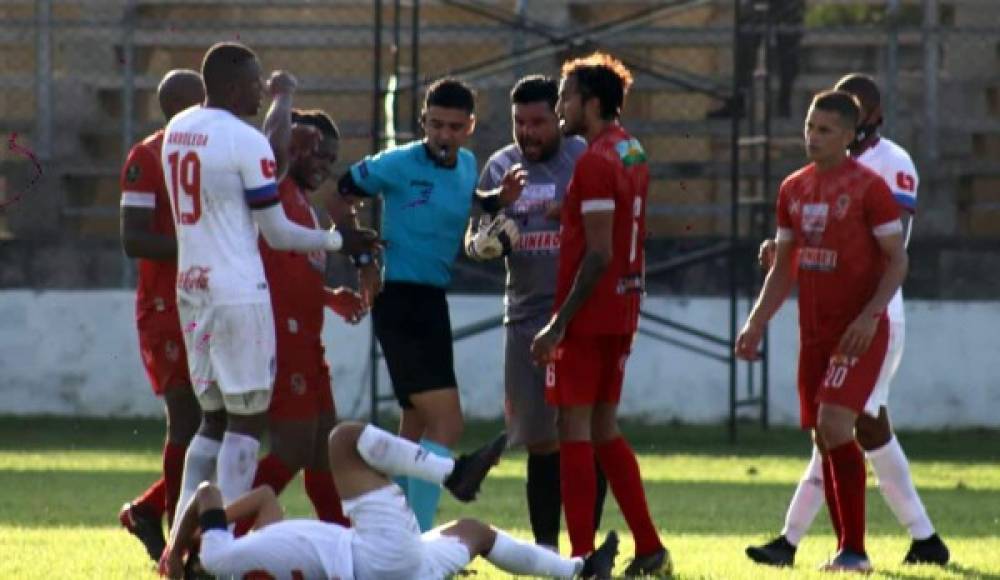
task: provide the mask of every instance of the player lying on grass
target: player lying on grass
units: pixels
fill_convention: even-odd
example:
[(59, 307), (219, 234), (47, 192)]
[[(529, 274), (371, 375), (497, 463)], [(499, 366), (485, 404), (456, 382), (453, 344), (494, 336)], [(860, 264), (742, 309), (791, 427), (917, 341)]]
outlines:
[[(370, 425), (350, 422), (341, 424), (330, 434), (328, 450), (335, 480), (353, 528), (312, 520), (282, 520), (282, 511), (272, 490), (266, 486), (257, 488), (223, 508), (222, 496), (217, 487), (205, 481), (178, 521), (178, 532), (161, 559), (161, 573), (173, 579), (182, 577), (184, 555), (201, 529), (201, 564), (210, 573), (223, 577), (375, 579), (442, 579), (464, 568), (474, 557), (482, 555), (502, 570), (514, 574), (568, 578), (610, 578), (619, 539), (612, 531), (602, 546), (584, 558), (564, 558), (546, 549), (513, 538), (506, 533), (474, 519), (460, 519), (422, 534), (400, 488), (388, 479), (393, 475), (405, 475), (441, 484), (463, 503), (474, 499), (483, 480), (506, 446), (505, 434), (472, 453), (453, 459), (433, 454), (414, 443)], [(255, 519), (254, 532), (236, 540), (227, 527), (230, 522), (247, 517)]]

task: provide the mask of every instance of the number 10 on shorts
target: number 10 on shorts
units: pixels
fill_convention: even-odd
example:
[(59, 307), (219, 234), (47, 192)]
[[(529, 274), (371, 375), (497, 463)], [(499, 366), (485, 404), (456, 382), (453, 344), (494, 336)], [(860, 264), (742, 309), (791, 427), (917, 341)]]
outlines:
[(822, 386), (826, 388), (839, 388), (843, 386), (850, 368), (856, 365), (858, 361), (858, 357), (845, 357), (841, 355), (833, 355), (830, 359)]

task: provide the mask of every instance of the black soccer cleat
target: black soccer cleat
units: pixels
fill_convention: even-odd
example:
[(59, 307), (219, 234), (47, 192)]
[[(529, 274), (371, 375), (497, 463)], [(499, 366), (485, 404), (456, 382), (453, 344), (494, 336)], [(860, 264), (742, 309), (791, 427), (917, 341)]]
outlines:
[(913, 540), (908, 551), (903, 560), (903, 564), (934, 564), (942, 566), (946, 565), (950, 559), (950, 552), (946, 545), (936, 533), (925, 539), (921, 540)]
[(780, 567), (793, 566), (796, 551), (796, 547), (790, 543), (783, 534), (765, 544), (758, 546), (748, 546), (745, 551), (746, 555), (756, 563)]
[(161, 522), (157, 519), (144, 515), (137, 510), (132, 502), (127, 502), (121, 508), (118, 518), (121, 525), (142, 543), (149, 556), (154, 562), (158, 562), (166, 546), (166, 542)]
[(454, 467), (450, 475), (443, 481), (443, 486), (449, 490), (456, 499), (463, 502), (469, 502), (474, 500), (481, 484), (492, 467), (496, 465), (507, 446), (507, 437), (505, 433), (500, 433), (493, 441), (470, 453), (461, 455), (456, 459)]
[(636, 556), (629, 564), (624, 572), (624, 578), (652, 577), (653, 578), (667, 578), (671, 576), (673, 571), (673, 564), (668, 550), (664, 547), (657, 551), (644, 556)]
[(584, 559), (584, 564), (578, 576), (581, 579), (610, 580), (612, 577), (612, 571), (614, 567), (615, 559), (618, 553), (619, 538), (615, 531), (610, 531), (601, 545)]

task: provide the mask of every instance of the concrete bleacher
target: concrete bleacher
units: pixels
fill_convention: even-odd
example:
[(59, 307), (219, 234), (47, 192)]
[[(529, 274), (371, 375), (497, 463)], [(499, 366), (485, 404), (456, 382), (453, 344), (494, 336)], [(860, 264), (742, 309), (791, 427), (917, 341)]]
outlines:
[[(9, 226), (17, 237), (50, 236), (54, 230), (41, 225), (57, 215), (60, 237), (114, 240), (117, 235), (118, 171), (125, 152), (122, 133), (124, 57), (132, 49), (134, 132), (136, 140), (161, 125), (154, 88), (163, 72), (176, 67), (197, 68), (205, 47), (218, 40), (238, 39), (255, 48), (266, 69), (287, 68), (301, 79), (298, 106), (324, 108), (335, 115), (345, 135), (341, 156), (344, 163), (370, 151), (372, 3), (365, 0), (175, 0), (171, 2), (135, 0), (129, 12), (124, 0), (52, 0), (53, 155), (47, 162), (46, 186), (50, 198), (25, 204), (33, 219), (11, 216)], [(927, 230), (938, 236), (1000, 238), (1000, 59), (995, 36), (973, 55), (973, 44), (946, 27), (991, 24), (1000, 31), (1000, 3), (983, 0), (938, 0), (944, 14), (940, 74), (940, 158), (933, 168), (923, 167)], [(704, 120), (704, 114), (720, 103), (712, 98), (641, 75), (628, 104), (625, 123), (642, 139), (654, 162), (650, 206), (650, 230), (657, 236), (719, 236), (728, 228), (729, 123)], [(600, 44), (693, 73), (726, 90), (730, 84), (732, 34), (728, 2), (706, 2), (650, 21), (625, 33), (599, 38)], [(802, 162), (799, 127), (808, 97), (850, 69), (884, 72), (885, 32), (878, 27), (808, 30), (801, 49), (802, 75), (797, 82), (792, 119), (774, 119), (774, 180)], [(420, 56), (422, 76), (429, 78), (510, 52), (516, 40), (509, 29), (486, 18), (429, 0), (421, 4)], [(4, 0), (0, 12), (0, 32), (0, 129), (34, 139), (36, 100), (35, 0)], [(899, 112), (895, 137), (919, 158), (922, 131), (923, 37), (918, 29), (904, 27), (900, 34)], [(561, 32), (625, 17), (657, 4), (651, 0), (545, 0), (537, 15)], [(513, 68), (474, 80), (480, 94), (479, 125), (473, 144), (481, 160), (510, 137), (506, 94), (515, 74)], [(521, 71), (555, 73), (562, 51), (525, 64)], [(24, 165), (7, 153), (0, 161), (16, 177)], [(400, 60), (409, 63), (409, 34), (404, 24)], [(392, 30), (385, 29), (383, 56), (388, 71)], [(399, 117), (409, 119), (409, 95), (400, 97)], [(514, 0), (479, 1), (512, 11)], [(531, 46), (543, 40), (526, 32), (521, 45)], [(386, 22), (391, 24), (391, 3), (385, 3)], [(753, 177), (760, 167), (749, 166), (746, 175)]]

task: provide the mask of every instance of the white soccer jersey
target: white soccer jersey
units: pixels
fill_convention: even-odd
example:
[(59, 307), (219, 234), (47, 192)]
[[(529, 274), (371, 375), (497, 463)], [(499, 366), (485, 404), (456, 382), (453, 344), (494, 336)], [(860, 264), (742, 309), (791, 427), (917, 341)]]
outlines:
[(269, 292), (258, 248), (258, 230), (250, 214), (251, 207), (273, 202), (278, 196), (275, 180), (275, 160), (267, 139), (256, 129), (224, 109), (195, 107), (179, 114), (166, 126), (161, 161), (176, 226), (178, 249), (178, 297), (194, 304), (244, 304), (269, 302)]
[[(917, 192), (919, 180), (913, 161), (905, 149), (885, 137), (880, 137), (879, 141), (860, 155), (857, 161), (879, 174), (888, 185), (897, 203), (912, 215), (916, 210)], [(888, 317), (893, 321), (904, 321), (904, 313), (902, 291), (901, 287), (893, 297), (887, 309)]]

